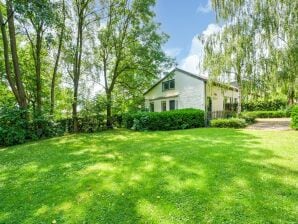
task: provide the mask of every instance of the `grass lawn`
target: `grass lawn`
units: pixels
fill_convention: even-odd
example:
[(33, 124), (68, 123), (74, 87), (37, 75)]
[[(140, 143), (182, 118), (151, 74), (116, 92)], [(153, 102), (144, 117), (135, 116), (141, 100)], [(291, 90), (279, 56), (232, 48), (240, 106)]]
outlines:
[(193, 129), (189, 130), (162, 132), (135, 132), (122, 130), (91, 134), (72, 135), (18, 146), (0, 149), (0, 223), (65, 223), (238, 223), (298, 223), (298, 132), (290, 131), (266, 131), (219, 129)]

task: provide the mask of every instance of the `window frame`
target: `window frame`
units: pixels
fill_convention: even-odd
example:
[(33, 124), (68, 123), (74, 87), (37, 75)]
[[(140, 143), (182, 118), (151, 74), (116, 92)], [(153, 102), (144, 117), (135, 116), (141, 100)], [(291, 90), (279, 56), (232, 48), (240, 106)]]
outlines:
[[(176, 100), (169, 100), (169, 108), (170, 112), (171, 110), (176, 110)], [(174, 102), (173, 106), (174, 104), (174, 109), (171, 107), (171, 102)]]
[[(175, 79), (170, 79), (172, 80), (169, 80), (162, 82), (162, 91), (165, 92), (163, 91), (174, 90), (175, 88)], [(172, 88), (171, 86), (172, 84)], [(167, 85), (167, 89), (166, 87)]]

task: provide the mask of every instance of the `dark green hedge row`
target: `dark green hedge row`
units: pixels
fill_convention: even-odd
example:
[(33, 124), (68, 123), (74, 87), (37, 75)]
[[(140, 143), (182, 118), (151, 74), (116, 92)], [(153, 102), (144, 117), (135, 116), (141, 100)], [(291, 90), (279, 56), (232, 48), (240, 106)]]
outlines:
[(257, 118), (277, 118), (290, 117), (290, 113), (287, 111), (247, 111), (242, 113), (242, 116), (249, 116)]
[(197, 109), (181, 109), (179, 110), (168, 111), (162, 112), (140, 112), (133, 114), (126, 114), (124, 118), (126, 128), (137, 130), (169, 130), (186, 129), (191, 128), (204, 127), (205, 125), (204, 115), (204, 111)]
[[(0, 146), (6, 146), (19, 144), (23, 143), (27, 141), (53, 137), (62, 135), (73, 130), (73, 124), (72, 119), (63, 119), (58, 121), (54, 121), (48, 117), (40, 117), (29, 120), (25, 119), (26, 115), (26, 111), (23, 111), (17, 108), (1, 108), (0, 113)], [(104, 120), (103, 116), (95, 116), (97, 117), (81, 118), (78, 119), (78, 126), (79, 132), (93, 132), (98, 131), (103, 129), (104, 125)]]
[(298, 130), (298, 105), (292, 108), (291, 117), (291, 124), (292, 128)]
[(274, 100), (270, 100), (266, 101), (262, 100), (263, 101), (257, 101), (243, 102), (241, 106), (243, 111), (272, 111), (283, 110), (283, 109), (287, 108), (287, 101), (285, 100), (280, 99), (276, 99)]
[(247, 124), (245, 120), (244, 119), (236, 118), (230, 118), (228, 119), (217, 119), (211, 120), (211, 124), (210, 122), (211, 127), (224, 128), (242, 128), (246, 127)]

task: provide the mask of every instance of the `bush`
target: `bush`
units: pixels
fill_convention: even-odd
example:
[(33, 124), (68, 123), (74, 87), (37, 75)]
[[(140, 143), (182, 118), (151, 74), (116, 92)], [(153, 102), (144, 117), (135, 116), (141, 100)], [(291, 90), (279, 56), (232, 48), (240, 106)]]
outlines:
[[(98, 116), (82, 117), (78, 118), (78, 132), (89, 133), (91, 133), (102, 130), (104, 125), (104, 116), (100, 115), (96, 115)], [(72, 132), (73, 130), (73, 121), (71, 118), (67, 118), (65, 119), (61, 119), (57, 121), (57, 124), (58, 128), (64, 132)]]
[(204, 127), (205, 124), (204, 119), (204, 111), (197, 109), (182, 109), (178, 110), (169, 111), (161, 112), (140, 112), (133, 114), (126, 114), (124, 117), (126, 127), (131, 129), (138, 130), (169, 130), (186, 129), (191, 128)]
[(240, 118), (244, 119), (247, 124), (251, 124), (255, 123), (255, 120), (257, 116), (255, 114), (249, 113), (241, 113), (239, 117)]
[(17, 108), (9, 108), (5, 107), (0, 109), (0, 145), (5, 146), (13, 145), (18, 144), (24, 143), (26, 139), (27, 133), (28, 124), (25, 118), (26, 114), (26, 111), (20, 110)]
[(246, 125), (246, 123), (244, 119), (236, 118), (231, 118), (227, 119), (217, 119), (211, 120), (211, 127), (226, 128), (244, 128)]
[(286, 111), (251, 111), (247, 112), (243, 112), (242, 115), (243, 116), (254, 116), (256, 118), (278, 118), (289, 117), (289, 113)]
[(296, 107), (295, 105), (292, 109), (291, 116), (291, 127), (294, 129), (298, 130), (298, 105)]
[(264, 101), (266, 100), (261, 100), (245, 102), (242, 103), (242, 109), (245, 111), (273, 111), (282, 110), (286, 108), (287, 106), (287, 101), (283, 99), (273, 99), (275, 100), (270, 100)]

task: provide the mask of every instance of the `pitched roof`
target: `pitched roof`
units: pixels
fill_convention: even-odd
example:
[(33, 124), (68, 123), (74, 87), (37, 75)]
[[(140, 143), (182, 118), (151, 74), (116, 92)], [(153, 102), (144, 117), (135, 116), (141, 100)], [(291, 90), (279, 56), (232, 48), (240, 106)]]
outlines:
[(173, 72), (178, 71), (182, 73), (197, 79), (201, 80), (205, 82), (207, 82), (208, 79), (204, 77), (196, 75), (192, 73), (186, 71), (179, 68), (175, 68), (166, 75), (158, 81), (150, 88), (146, 91), (143, 95), (147, 94), (149, 92), (160, 83), (172, 74)]

